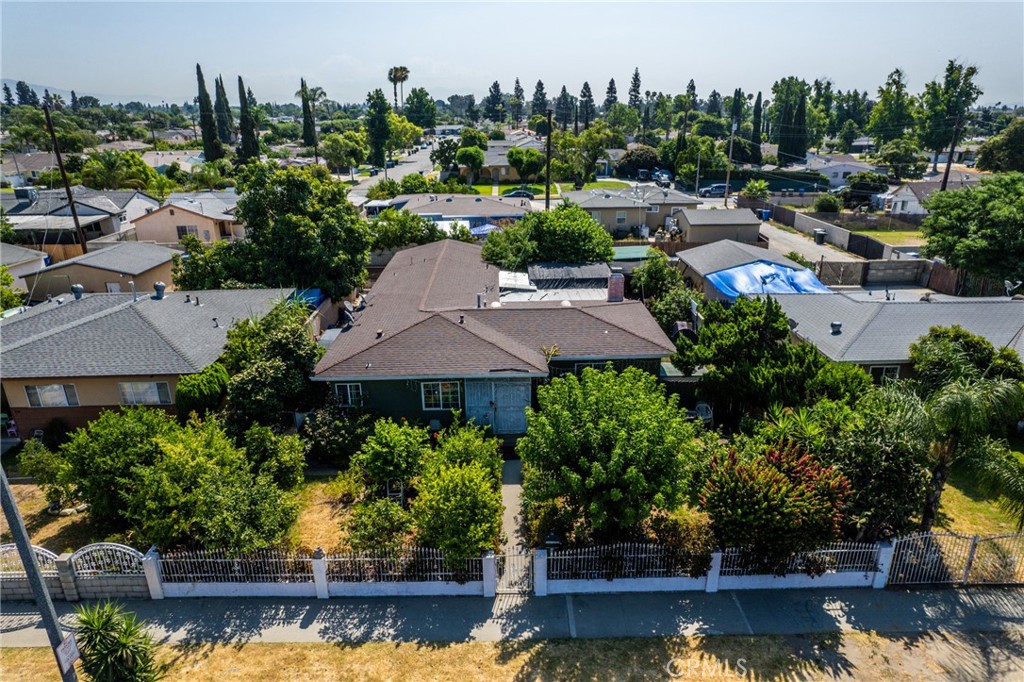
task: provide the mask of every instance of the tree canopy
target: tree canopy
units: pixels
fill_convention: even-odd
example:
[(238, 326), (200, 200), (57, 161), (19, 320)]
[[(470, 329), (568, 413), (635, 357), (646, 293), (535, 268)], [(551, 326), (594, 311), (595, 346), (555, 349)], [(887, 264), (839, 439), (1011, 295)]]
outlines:
[(531, 262), (553, 262), (572, 263), (609, 262), (613, 255), (611, 235), (585, 211), (577, 206), (562, 205), (548, 212), (531, 212), (520, 221), (490, 234), (484, 243), (482, 255), (485, 260), (507, 269), (521, 269)]

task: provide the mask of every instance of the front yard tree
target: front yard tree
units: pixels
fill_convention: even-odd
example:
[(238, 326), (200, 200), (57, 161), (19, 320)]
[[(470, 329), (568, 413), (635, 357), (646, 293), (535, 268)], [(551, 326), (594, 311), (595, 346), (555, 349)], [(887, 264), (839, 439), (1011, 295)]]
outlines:
[(361, 448), (352, 458), (352, 465), (364, 473), (368, 480), (383, 490), (390, 483), (395, 482), (407, 485), (421, 472), (424, 462), (430, 451), (428, 432), (426, 428), (409, 425), (404, 421), (397, 423), (389, 419), (381, 418), (375, 424), (373, 433), (366, 439)]
[(420, 128), (433, 128), (436, 124), (437, 111), (435, 102), (424, 88), (413, 88), (403, 107), (403, 113), (407, 119)]
[(496, 485), (493, 474), (477, 462), (460, 465), (442, 466), (427, 472), (419, 482), (418, 493), (411, 510), (417, 543), (440, 550), (448, 561), (479, 557), (485, 552), (497, 548), (501, 525), (503, 508), (500, 491)]
[(1024, 173), (1008, 173), (983, 179), (981, 183), (961, 189), (933, 193), (926, 202), (929, 213), (921, 227), (928, 241), (927, 251), (930, 256), (941, 256), (951, 267), (999, 281), (1007, 280), (1014, 281), (1024, 280)]
[(543, 169), (545, 162), (544, 156), (539, 150), (528, 147), (514, 147), (509, 149), (507, 156), (509, 163), (517, 172), (521, 180), (524, 184), (528, 182)]
[(333, 172), (338, 173), (347, 168), (354, 180), (354, 171), (356, 166), (365, 161), (368, 152), (365, 142), (365, 135), (361, 132), (347, 131), (343, 134), (331, 133), (323, 138), (320, 146), (321, 155), (328, 166)]
[(467, 184), (472, 185), (476, 174), (483, 166), (485, 158), (484, 153), (478, 146), (461, 147), (456, 154), (456, 161), (458, 165), (467, 167)]
[(365, 119), (365, 125), (370, 152), (369, 161), (375, 166), (386, 167), (386, 154), (387, 146), (391, 136), (390, 121), (391, 107), (388, 103), (382, 90), (378, 88), (368, 94), (367, 101), (367, 111)]
[(460, 141), (452, 138), (438, 140), (435, 150), (430, 151), (430, 161), (435, 164), (441, 166), (441, 170), (448, 170), (457, 164), (456, 155), (461, 146)]
[(196, 67), (198, 86), (198, 94), (199, 118), (205, 161), (210, 163), (224, 157), (225, 153), (217, 132), (216, 118), (211, 99), (206, 87), (204, 77), (199, 63)]
[(570, 374), (538, 388), (538, 410), (527, 409), (527, 433), (516, 445), (524, 464), (523, 496), (528, 515), (537, 513), (544, 505), (559, 504), (577, 540), (613, 540), (624, 536), (650, 516), (653, 508), (672, 509), (682, 500), (683, 490), (680, 481), (694, 441), (694, 429), (678, 406), (678, 396), (668, 396), (655, 376), (633, 367), (620, 372), (585, 368), (580, 378)]
[(1001, 133), (990, 138), (982, 144), (979, 150), (977, 162), (977, 167), (983, 170), (1006, 173), (1015, 172), (1024, 174), (1024, 117), (1017, 117)]

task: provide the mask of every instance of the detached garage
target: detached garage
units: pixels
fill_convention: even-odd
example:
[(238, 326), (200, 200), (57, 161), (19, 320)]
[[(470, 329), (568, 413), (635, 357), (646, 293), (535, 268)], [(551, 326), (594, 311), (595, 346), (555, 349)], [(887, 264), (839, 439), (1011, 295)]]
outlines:
[(681, 218), (680, 223), (684, 241), (694, 243), (707, 243), (725, 240), (754, 244), (758, 241), (761, 222), (751, 209), (701, 209), (689, 208), (678, 212)]

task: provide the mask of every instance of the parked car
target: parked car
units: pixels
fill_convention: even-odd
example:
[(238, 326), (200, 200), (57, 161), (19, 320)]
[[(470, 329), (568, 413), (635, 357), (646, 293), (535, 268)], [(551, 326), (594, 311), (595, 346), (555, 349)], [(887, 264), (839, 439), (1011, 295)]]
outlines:
[(502, 196), (508, 197), (519, 198), (524, 198), (533, 199), (535, 195), (531, 192), (527, 190), (523, 189), (516, 189), (509, 191), (505, 192)]
[[(714, 184), (700, 190), (699, 195), (701, 197), (724, 197), (727, 189), (727, 184)], [(734, 193), (734, 189), (732, 188), (730, 183), (728, 186), (728, 191), (730, 194)]]
[(639, 169), (637, 172), (637, 181), (647, 181), (651, 179), (651, 175), (649, 169)]

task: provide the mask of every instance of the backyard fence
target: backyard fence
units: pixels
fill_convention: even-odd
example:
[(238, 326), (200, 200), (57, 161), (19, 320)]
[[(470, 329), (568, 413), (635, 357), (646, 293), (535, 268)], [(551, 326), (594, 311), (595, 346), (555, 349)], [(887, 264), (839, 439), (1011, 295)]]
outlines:
[[(106, 598), (137, 599), (175, 597), (288, 597), (453, 596), (538, 595), (577, 593), (740, 590), (745, 589), (911, 587), (925, 585), (1024, 585), (1024, 534), (984, 536), (926, 532), (879, 543), (836, 542), (815, 550), (767, 559), (736, 548), (710, 552), (691, 552), (682, 548), (650, 543), (628, 543), (552, 550), (514, 551), (504, 555), (454, 559), (435, 549), (416, 548), (395, 553), (368, 553), (269, 550), (240, 554), (208, 549), (172, 551), (162, 555), (154, 548), (145, 553), (112, 542), (89, 545), (72, 554), (57, 555), (37, 546), (33, 550), (52, 598), (70, 601)], [(15, 545), (1, 545), (0, 550), (0, 598), (14, 600), (33, 598)]]

